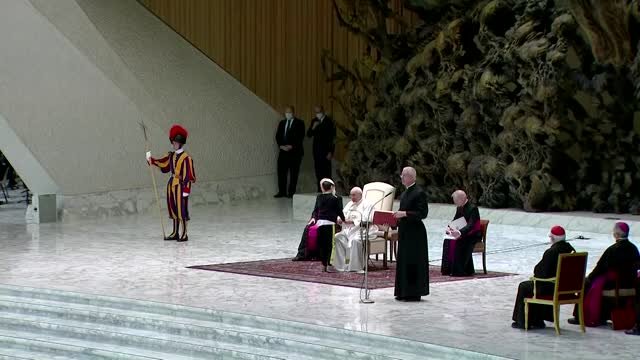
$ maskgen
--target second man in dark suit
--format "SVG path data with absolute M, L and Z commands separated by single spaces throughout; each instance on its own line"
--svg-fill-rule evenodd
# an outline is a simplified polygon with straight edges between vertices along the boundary
M 315 168 L 315 173 L 318 183 L 324 178 L 332 178 L 332 160 L 335 148 L 336 128 L 335 124 L 331 118 L 325 114 L 322 106 L 317 106 L 314 108 L 315 116 L 310 125 L 307 135 L 313 138 L 313 153 Z M 318 193 L 322 191 L 318 184 Z
M 285 118 L 281 120 L 278 126 L 276 134 L 276 141 L 279 147 L 279 153 L 277 165 L 278 179 L 278 193 L 273 197 L 293 197 L 296 191 L 297 184 L 300 167 L 304 152 L 303 147 L 303 143 L 305 132 L 305 126 L 303 121 L 295 116 L 294 110 L 294 106 L 288 106 L 285 110 Z M 287 178 L 290 175 L 289 185 L 287 189 Z

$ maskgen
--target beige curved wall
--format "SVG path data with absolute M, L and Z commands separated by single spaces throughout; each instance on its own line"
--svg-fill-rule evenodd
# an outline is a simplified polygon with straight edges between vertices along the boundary
M 68 196 L 149 187 L 149 174 L 144 164 L 144 143 L 138 123 L 143 119 L 150 129 L 154 154 L 168 150 L 167 130 L 172 123 L 179 122 L 191 132 L 187 150 L 194 156 L 199 183 L 235 181 L 239 179 L 256 179 L 265 192 L 275 190 L 275 147 L 273 136 L 278 114 L 267 105 L 189 44 L 134 0 L 30 0 L 4 0 L 0 17 L 0 75 L 0 110 L 9 126 L 59 188 L 59 194 Z M 13 154 L 12 163 L 24 161 Z M 26 178 L 37 174 L 20 174 Z

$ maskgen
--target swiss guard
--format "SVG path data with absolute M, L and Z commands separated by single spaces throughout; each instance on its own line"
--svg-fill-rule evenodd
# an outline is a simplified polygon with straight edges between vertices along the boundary
M 173 232 L 163 240 L 176 240 L 180 242 L 188 241 L 187 230 L 187 223 L 189 220 L 188 201 L 191 190 L 191 186 L 196 180 L 192 157 L 183 150 L 188 136 L 187 129 L 179 125 L 175 125 L 170 128 L 169 139 L 174 149 L 163 157 L 157 159 L 152 157 L 150 152 L 145 153 L 147 160 L 151 165 L 155 165 L 164 173 L 171 173 L 167 186 L 167 205 L 169 216 L 173 221 Z

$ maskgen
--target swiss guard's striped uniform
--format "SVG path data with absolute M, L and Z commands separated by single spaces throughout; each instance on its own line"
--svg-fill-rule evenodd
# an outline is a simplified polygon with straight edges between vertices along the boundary
M 167 204 L 169 216 L 173 221 L 173 232 L 164 240 L 170 240 L 187 241 L 187 221 L 189 220 L 188 201 L 188 197 L 191 192 L 191 184 L 196 181 L 195 171 L 192 158 L 182 148 L 178 150 L 170 152 L 164 157 L 157 159 L 151 158 L 150 162 L 154 165 L 160 168 L 163 173 L 172 173 L 167 185 Z M 186 143 L 187 133 L 185 129 L 177 125 L 171 128 L 170 135 L 170 140 L 183 144 Z M 182 225 L 183 232 L 179 236 L 179 230 Z

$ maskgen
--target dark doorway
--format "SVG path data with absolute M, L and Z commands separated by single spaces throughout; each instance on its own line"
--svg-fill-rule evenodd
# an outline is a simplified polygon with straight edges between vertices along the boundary
M 1 151 L 0 154 L 0 209 L 15 208 L 26 208 L 31 202 L 31 195 L 29 190 L 15 170 Z

